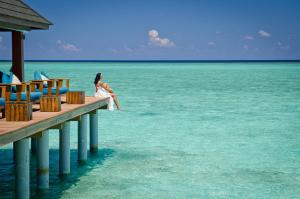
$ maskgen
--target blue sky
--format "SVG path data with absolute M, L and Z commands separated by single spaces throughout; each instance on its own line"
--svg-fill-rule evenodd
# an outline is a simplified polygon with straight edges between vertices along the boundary
M 143 0 L 90 0 L 86 1 L 80 0 L 65 1 L 57 0 L 46 1 L 36 0 L 24 0 L 44 16 L 55 24 L 47 31 L 31 31 L 26 34 L 25 47 L 25 59 L 69 59 L 118 60 L 185 59 L 207 60 L 246 59 L 300 59 L 300 27 L 297 21 L 300 17 L 300 1 L 290 0 L 223 0 L 153 0 L 149 1 Z M 10 33 L 0 33 L 0 59 L 11 59 Z

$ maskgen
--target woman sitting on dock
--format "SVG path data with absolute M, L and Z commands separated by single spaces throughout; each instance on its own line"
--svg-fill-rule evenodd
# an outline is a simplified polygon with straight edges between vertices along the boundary
M 113 91 L 109 86 L 108 83 L 106 83 L 102 82 L 103 76 L 101 73 L 97 73 L 97 74 L 94 81 L 95 87 L 96 87 L 96 91 L 94 95 L 96 97 L 110 97 L 108 105 L 108 109 L 112 111 L 114 110 L 113 104 L 113 100 L 116 105 L 118 109 L 119 110 L 120 110 L 120 106 L 116 95 Z

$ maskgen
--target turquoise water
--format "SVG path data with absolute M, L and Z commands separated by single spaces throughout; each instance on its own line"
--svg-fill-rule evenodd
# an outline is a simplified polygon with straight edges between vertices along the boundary
M 77 144 L 76 123 L 71 124 L 73 132 L 71 141 L 72 155 L 71 175 L 63 179 L 58 177 L 58 131 L 52 130 L 50 136 L 50 190 L 39 194 L 35 189 L 35 158 L 31 160 L 32 165 L 31 178 L 32 197 L 55 198 L 218 198 L 280 198 L 284 199 L 299 198 L 300 192 L 300 63 L 77 63 L 26 63 L 26 80 L 32 79 L 34 70 L 42 70 L 54 77 L 71 77 L 71 87 L 85 91 L 91 95 L 94 90 L 92 83 L 94 76 L 98 71 L 104 73 L 104 78 L 117 93 L 123 110 L 119 112 L 101 111 L 99 119 L 99 137 L 101 149 L 96 156 L 90 156 L 87 165 L 79 166 L 76 161 L 77 155 L 76 150 Z M 0 149 L 0 198 L 11 198 L 13 194 L 13 168 L 11 144 Z M 0 70 L 8 71 L 9 63 L 0 63 Z

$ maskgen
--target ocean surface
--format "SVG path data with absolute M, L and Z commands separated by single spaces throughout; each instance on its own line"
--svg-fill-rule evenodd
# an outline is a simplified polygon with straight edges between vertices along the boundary
M 50 190 L 43 192 L 36 191 L 35 174 L 35 157 L 31 156 L 31 190 L 32 198 L 92 199 L 97 198 L 162 198 L 251 199 L 255 198 L 290 199 L 300 198 L 300 63 L 133 63 L 127 62 L 123 63 L 51 62 L 30 62 L 25 65 L 26 80 L 32 79 L 34 70 L 43 70 L 52 77 L 65 77 L 71 79 L 71 87 L 75 90 L 83 90 L 90 96 L 94 91 L 93 82 L 96 72 L 104 73 L 104 81 L 108 82 L 118 95 L 122 110 L 113 112 L 101 110 L 99 114 L 99 136 L 100 150 L 97 155 L 89 155 L 87 165 L 77 165 L 77 122 L 72 123 L 71 148 L 71 174 L 64 178 L 58 178 L 58 130 L 50 130 Z M 12 198 L 14 194 L 14 170 L 12 158 L 12 145 L 7 145 L 0 148 L 0 198 Z M 8 72 L 10 63 L 0 62 L 0 70 Z

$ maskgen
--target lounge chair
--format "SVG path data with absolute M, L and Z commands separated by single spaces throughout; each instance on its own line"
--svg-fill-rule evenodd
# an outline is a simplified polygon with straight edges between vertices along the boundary
M 34 74 L 34 80 L 32 80 L 32 82 L 39 83 L 39 86 L 37 87 L 37 91 L 39 91 L 43 93 L 45 95 L 62 95 L 66 94 L 69 90 L 69 87 L 70 83 L 69 79 L 63 78 L 49 78 L 44 72 L 36 71 Z M 63 86 L 64 80 L 65 82 L 65 86 Z M 50 86 L 51 88 L 51 89 L 49 88 Z M 55 83 L 56 85 L 53 84 Z
M 37 92 L 35 91 L 36 85 L 36 83 L 32 82 L 26 83 L 18 81 L 17 84 L 13 82 L 14 75 L 12 73 L 9 75 L 0 71 L 0 87 L 1 91 L 0 102 L 0 110 L 2 113 L 2 117 L 6 116 L 5 115 L 5 103 L 11 101 L 25 101 L 38 102 L 43 94 L 41 92 Z

